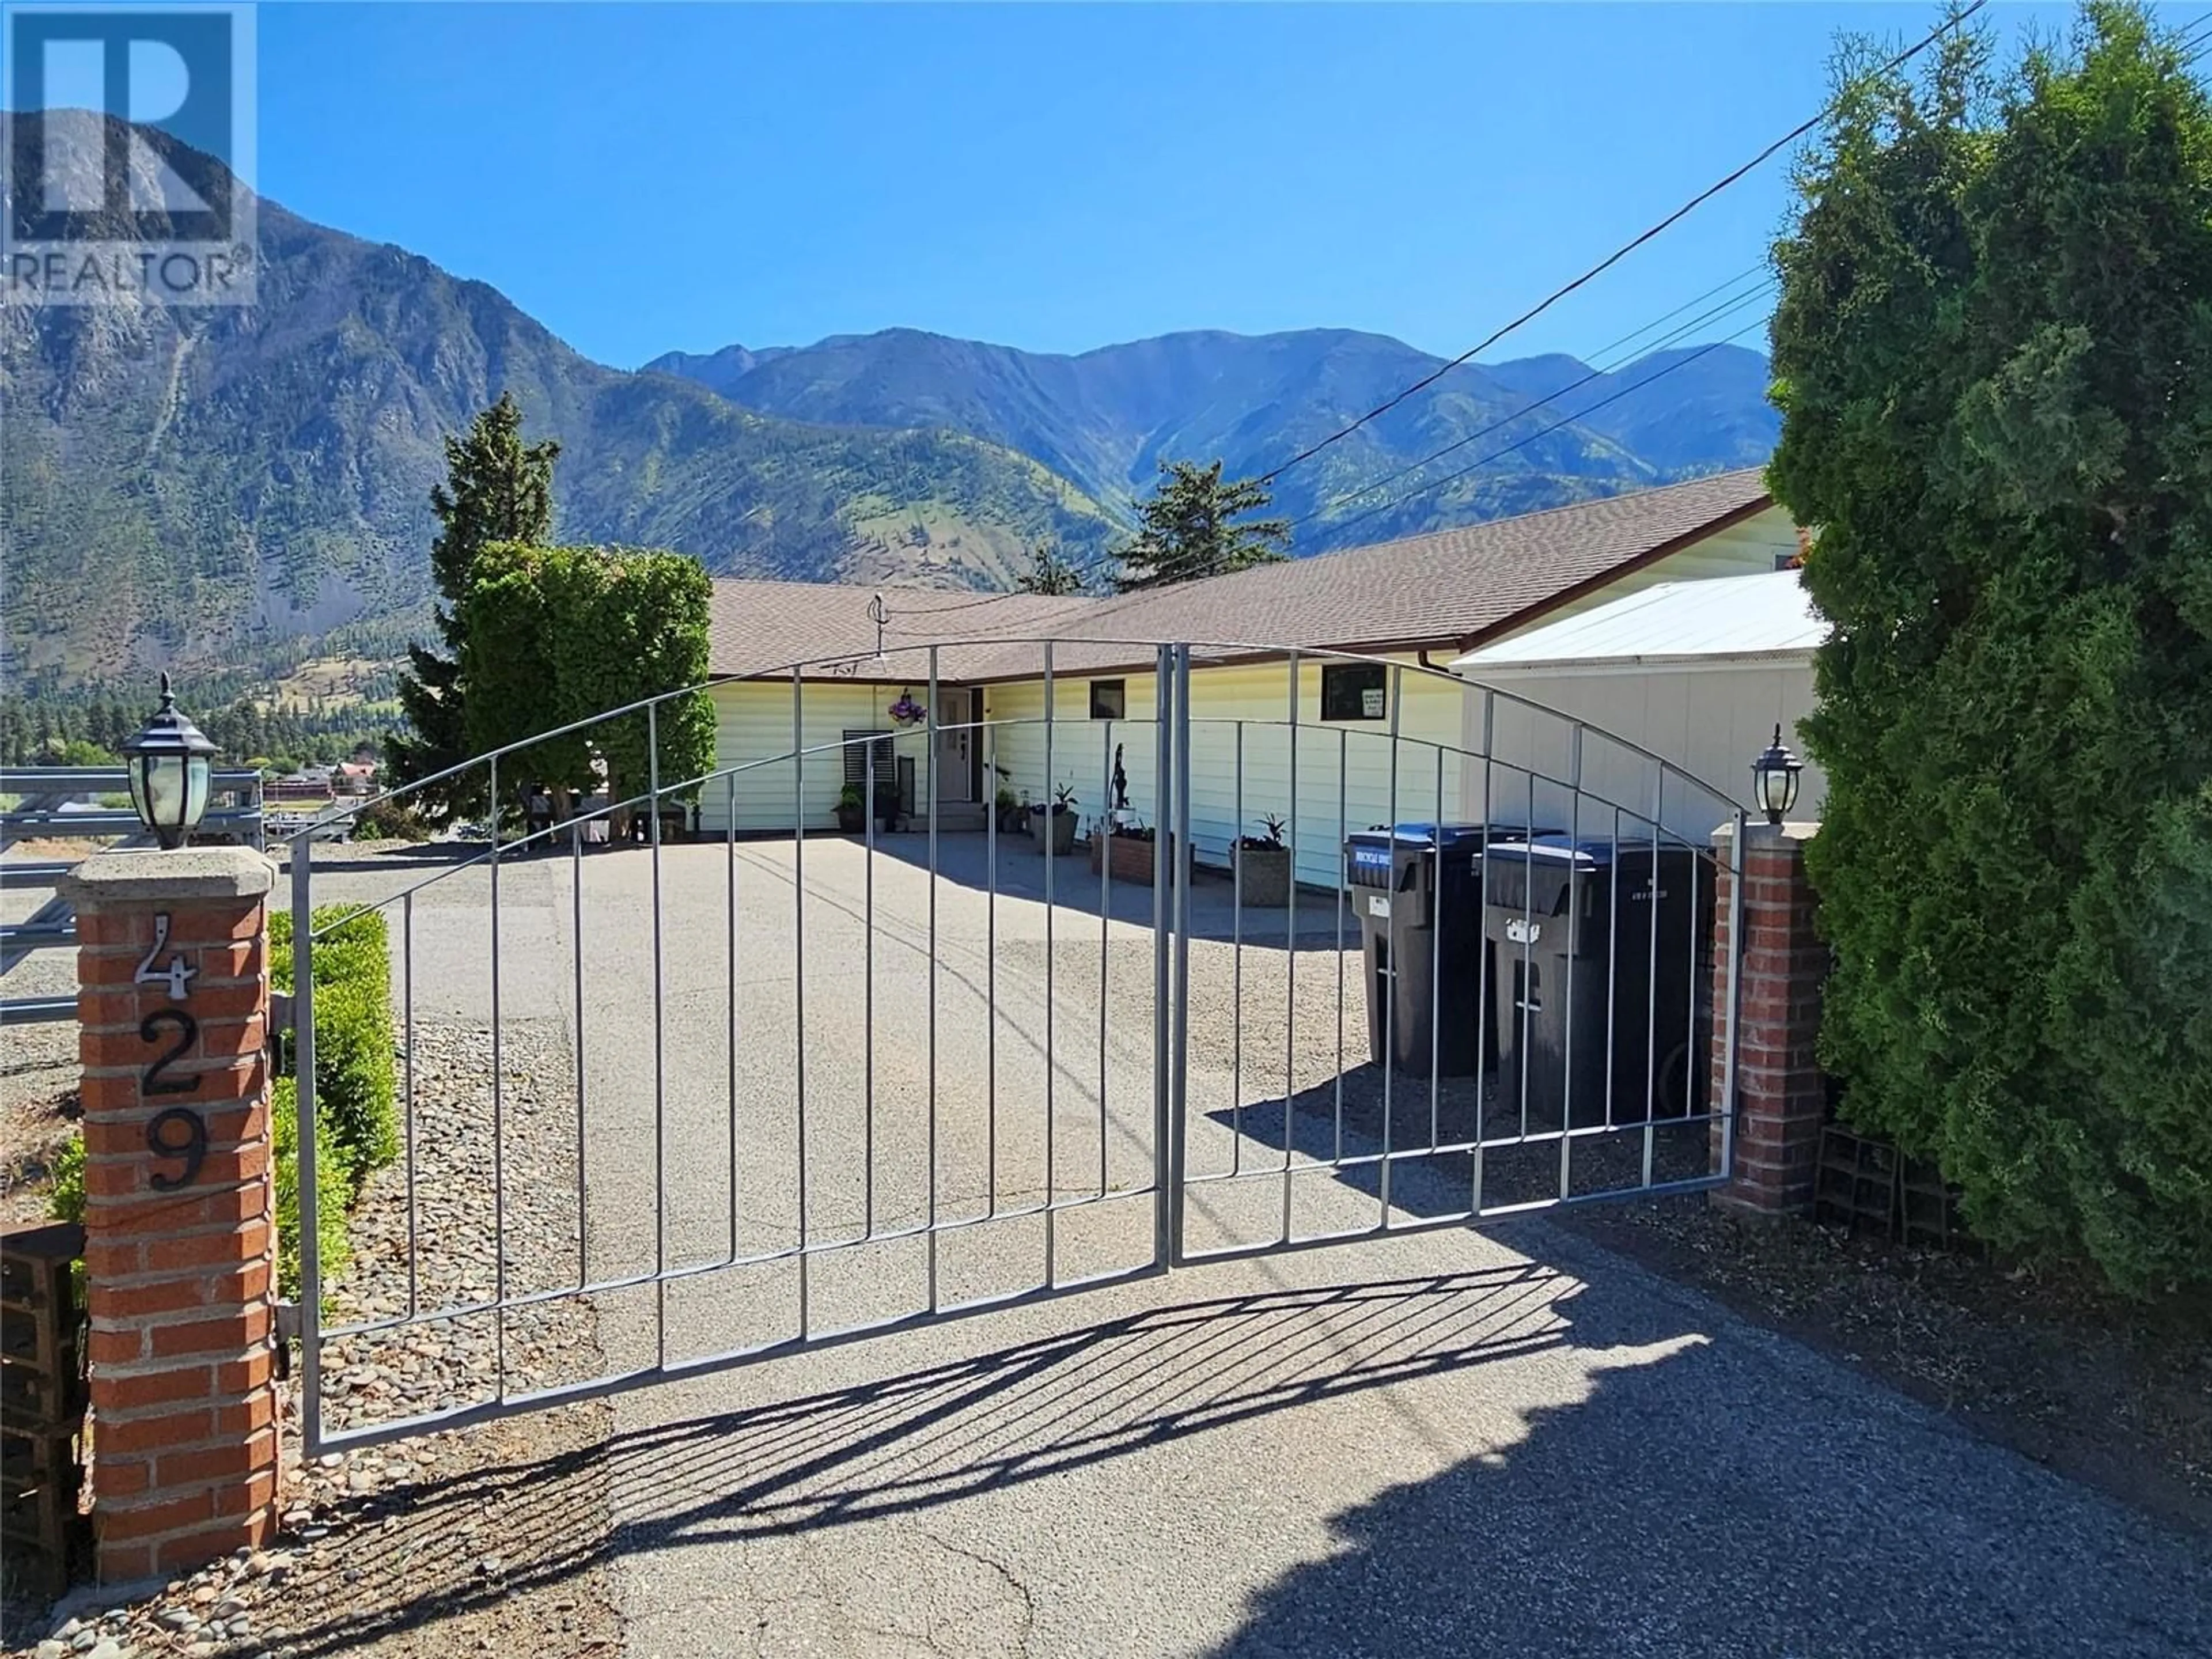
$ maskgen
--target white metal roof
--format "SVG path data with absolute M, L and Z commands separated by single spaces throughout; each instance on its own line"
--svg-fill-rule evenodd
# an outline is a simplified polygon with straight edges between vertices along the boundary
M 1510 666 L 1553 666 L 1719 658 L 1797 657 L 1808 653 L 1824 641 L 1828 630 L 1794 569 L 1738 576 L 1660 583 L 1475 650 L 1454 660 L 1452 668 L 1474 671 Z

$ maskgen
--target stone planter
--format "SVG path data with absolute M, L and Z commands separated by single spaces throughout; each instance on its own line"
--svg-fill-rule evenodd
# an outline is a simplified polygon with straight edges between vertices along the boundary
M 1291 879 L 1291 858 L 1287 847 L 1255 848 L 1239 842 L 1232 853 L 1234 875 L 1241 903 L 1246 907 L 1283 908 L 1289 902 Z
M 1031 807 L 1030 833 L 1042 852 L 1049 856 L 1063 856 L 1072 852 L 1076 837 L 1077 815 L 1073 809 L 1064 808 L 1046 809 Z

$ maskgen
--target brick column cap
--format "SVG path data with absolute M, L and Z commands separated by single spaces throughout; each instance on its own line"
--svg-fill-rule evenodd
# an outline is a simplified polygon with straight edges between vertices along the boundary
M 246 847 L 193 847 L 173 849 L 125 848 L 97 852 L 55 883 L 59 894 L 82 909 L 171 902 L 258 899 L 270 891 L 276 878 L 276 865 L 263 854 Z
M 1802 844 L 1816 837 L 1820 827 L 1819 822 L 1790 822 L 1775 825 L 1760 819 L 1747 822 L 1746 852 L 1763 847 L 1802 851 Z M 1713 830 L 1711 839 L 1715 850 L 1725 854 L 1732 841 L 1735 826 L 1732 821 L 1721 823 Z

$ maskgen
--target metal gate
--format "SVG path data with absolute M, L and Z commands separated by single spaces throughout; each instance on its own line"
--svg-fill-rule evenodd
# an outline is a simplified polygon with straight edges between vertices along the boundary
M 292 839 L 290 889 L 295 1133 L 303 1432 L 308 1453 L 406 1436 L 1231 1257 L 1438 1227 L 1611 1196 L 1710 1187 L 1729 1169 L 1736 973 L 1713 962 L 1714 831 L 1741 810 L 1655 755 L 1511 695 L 1402 660 L 1246 646 L 992 640 L 908 647 L 717 683 L 718 764 L 701 776 L 662 775 L 674 699 L 654 699 L 484 757 L 441 780 L 490 802 L 477 835 L 376 855 Z M 962 688 L 988 799 L 955 809 L 939 797 L 939 698 Z M 559 812 L 530 787 L 554 743 L 638 765 Z M 389 1015 L 362 1005 L 336 972 L 349 933 L 382 943 L 392 972 Z M 398 1140 L 364 1158 L 361 1105 L 390 1054 Z M 1387 829 L 1413 819 L 1482 824 L 1460 839 Z

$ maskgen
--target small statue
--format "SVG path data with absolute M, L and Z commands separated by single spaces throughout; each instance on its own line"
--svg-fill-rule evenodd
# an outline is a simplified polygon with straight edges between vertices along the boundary
M 1115 750 L 1112 775 L 1113 806 L 1116 812 L 1128 810 L 1127 781 L 1123 764 L 1123 744 L 1116 744 Z

